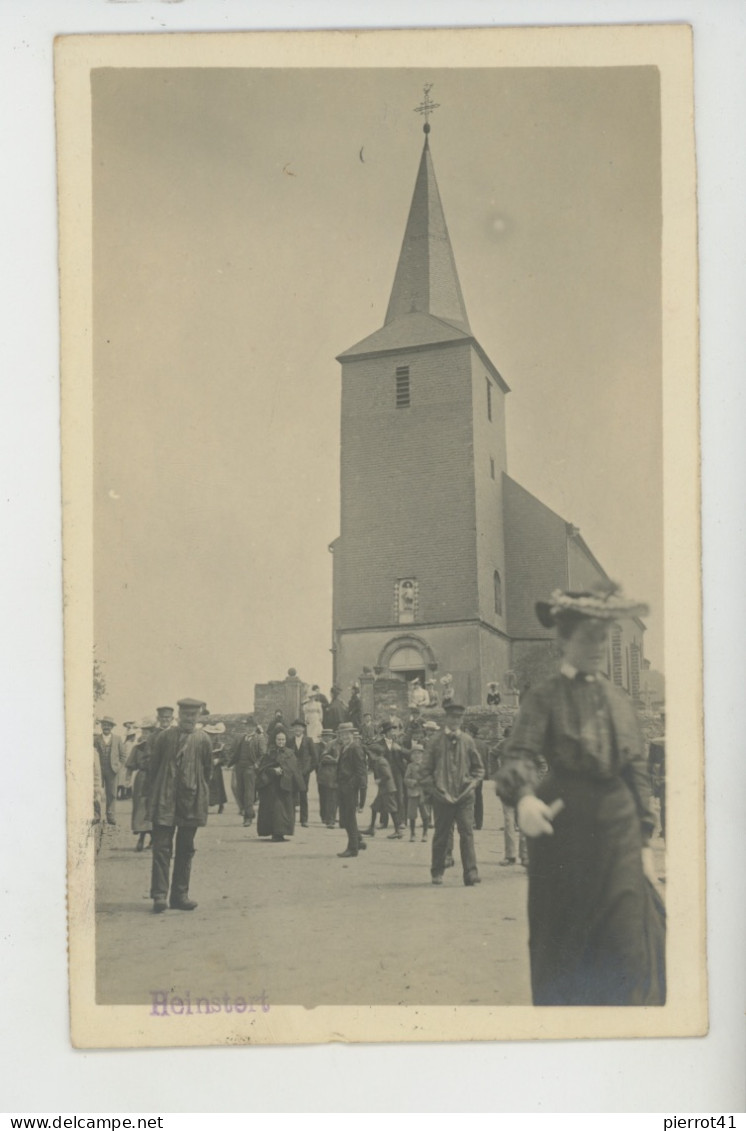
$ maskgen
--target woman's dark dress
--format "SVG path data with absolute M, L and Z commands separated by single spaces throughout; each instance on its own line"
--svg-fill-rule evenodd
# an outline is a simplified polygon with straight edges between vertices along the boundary
M 515 805 L 523 794 L 533 792 L 548 804 L 561 797 L 565 807 L 554 820 L 554 834 L 529 839 L 529 914 L 532 994 L 534 1005 L 648 1005 L 665 1003 L 665 941 L 662 903 L 642 872 L 641 851 L 655 825 L 650 806 L 650 785 L 637 721 L 630 701 L 603 677 L 589 680 L 581 675 L 559 674 L 525 697 L 497 776 L 498 790 L 506 804 Z M 540 782 L 541 758 L 546 759 L 549 771 Z
M 305 784 L 299 771 L 295 754 L 286 747 L 281 751 L 276 748 L 270 748 L 261 761 L 257 775 L 259 803 L 257 823 L 257 836 L 276 836 L 293 835 L 295 822 L 294 789 L 301 790 L 305 789 Z M 276 767 L 281 768 L 283 774 L 279 775 L 274 772 Z
M 213 767 L 210 779 L 209 788 L 209 806 L 224 806 L 227 802 L 227 796 L 225 788 L 222 765 L 224 746 L 221 745 L 213 748 Z
M 150 818 L 148 795 L 148 776 L 152 750 L 152 738 L 142 739 L 135 745 L 127 760 L 126 769 L 135 772 L 132 793 L 132 808 L 131 827 L 133 833 L 140 834 L 152 831 L 152 822 Z

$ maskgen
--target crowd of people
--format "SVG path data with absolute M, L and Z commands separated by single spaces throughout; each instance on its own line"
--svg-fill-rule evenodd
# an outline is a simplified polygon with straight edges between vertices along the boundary
M 406 723 L 394 711 L 378 722 L 364 712 L 357 685 L 345 703 L 341 687 L 332 687 L 329 699 L 314 685 L 298 717 L 288 722 L 279 709 L 266 729 L 254 720 L 226 748 L 224 723 L 211 724 L 205 703 L 196 699 L 180 699 L 176 718 L 170 706 L 141 721 L 139 737 L 118 738 L 111 717 L 102 717 L 94 743 L 108 823 L 116 824 L 117 781 L 128 774 L 137 851 L 152 848 L 151 894 L 154 912 L 195 909 L 189 890 L 195 833 L 206 823 L 210 806 L 223 813 L 227 800 L 222 768 L 231 770 L 231 786 L 244 826 L 279 844 L 309 823 L 309 793 L 315 775 L 321 824 L 345 830 L 346 844 L 338 856 L 355 859 L 380 832 L 393 840 L 414 839 L 431 837 L 430 870 L 432 884 L 442 886 L 446 870 L 454 864 L 454 828 L 458 831 L 463 883 L 470 888 L 480 883 L 474 832 L 483 826 L 483 780 L 493 779 L 504 810 L 505 865 L 528 868 L 531 977 L 534 1004 L 660 1004 L 665 998 L 663 905 L 655 898 L 649 841 L 654 828 L 649 768 L 632 703 L 600 674 L 610 625 L 621 617 L 640 615 L 640 607 L 614 593 L 557 593 L 536 607 L 541 623 L 555 626 L 563 658 L 559 674 L 527 693 L 513 727 L 488 741 L 451 696 L 443 696 L 440 723 L 425 715 L 411 697 Z M 663 819 L 662 742 L 653 749 Z M 375 786 L 368 824 L 360 829 L 357 816 L 367 808 L 370 775 Z
M 132 797 L 131 828 L 137 838 L 135 850 L 154 849 L 152 895 L 157 912 L 165 908 L 164 875 L 176 828 L 189 827 L 190 834 L 176 835 L 174 878 L 169 899 L 171 907 L 189 905 L 186 859 L 193 854 L 194 829 L 205 823 L 210 807 L 222 814 L 228 801 L 223 770 L 230 771 L 230 787 L 245 828 L 255 826 L 257 835 L 281 844 L 294 833 L 296 821 L 308 828 L 312 782 L 315 777 L 320 820 L 327 829 L 343 828 L 348 841 L 338 856 L 355 858 L 377 832 L 392 839 L 427 840 L 433 834 L 432 880 L 441 884 L 444 870 L 453 865 L 453 825 L 459 830 L 464 882 L 468 887 L 480 883 L 472 835 L 483 826 L 483 777 L 495 775 L 500 747 L 480 739 L 474 722 L 463 725 L 464 707 L 447 700 L 442 728 L 413 705 L 403 722 L 393 710 L 382 722 L 363 712 L 358 689 L 354 685 L 347 703 L 336 685 L 328 698 L 315 687 L 303 705 L 303 716 L 288 722 L 279 709 L 265 729 L 250 716 L 244 731 L 227 746 L 225 723 L 210 724 L 205 704 L 198 700 L 179 700 L 177 713 L 164 705 L 140 722 L 139 735 L 120 740 L 111 716 L 100 718 L 100 733 L 94 737 L 95 761 L 105 794 L 105 820 L 116 825 L 116 802 L 123 795 Z M 361 830 L 357 821 L 370 803 L 370 818 Z M 168 837 L 157 830 L 164 826 L 172 830 Z M 516 863 L 507 853 L 505 863 Z

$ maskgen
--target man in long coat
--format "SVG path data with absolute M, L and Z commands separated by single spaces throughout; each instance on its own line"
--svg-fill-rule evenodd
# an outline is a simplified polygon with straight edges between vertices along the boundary
M 408 760 L 408 755 L 393 737 L 396 732 L 396 726 L 393 722 L 386 720 L 381 725 L 381 739 L 370 748 L 372 756 L 385 758 L 391 770 L 396 788 L 396 808 L 397 818 L 395 822 L 395 831 L 392 835 L 393 840 L 401 837 L 400 826 L 404 826 L 406 819 L 406 804 L 404 786 L 404 776 Z M 388 810 L 381 813 L 382 827 L 388 827 Z
M 485 740 L 479 737 L 479 725 L 471 720 L 464 728 L 472 737 L 486 772 L 488 761 L 488 746 Z M 484 813 L 483 790 L 483 781 L 479 781 L 474 792 L 474 829 L 479 831 L 483 828 Z
M 286 835 L 293 836 L 295 821 L 294 797 L 301 791 L 303 783 L 294 753 L 288 746 L 285 731 L 280 731 L 276 734 L 274 746 L 269 746 L 257 773 L 257 783 L 259 794 L 259 806 L 257 826 L 257 833 L 259 837 L 270 836 L 274 842 L 284 842 Z
M 341 724 L 346 723 L 348 718 L 346 705 L 341 697 L 342 689 L 336 685 L 331 688 L 331 702 L 325 710 L 323 720 L 323 728 L 336 732 Z
M 341 857 L 357 857 L 360 848 L 367 847 L 361 836 L 357 822 L 358 801 L 361 791 L 367 787 L 367 772 L 365 755 L 361 746 L 354 738 L 352 724 L 345 722 L 339 726 L 337 732 L 341 747 L 337 767 L 337 781 L 340 825 L 346 830 L 348 837 L 347 850 L 337 854 Z
M 158 731 L 167 729 L 173 725 L 174 717 L 174 709 L 170 706 L 161 706 L 156 708 L 157 724 Z
M 256 779 L 258 767 L 267 750 L 268 742 L 267 738 L 256 726 L 253 720 L 249 720 L 249 724 L 254 726 L 254 732 L 240 735 L 233 745 L 228 762 L 228 768 L 234 767 L 236 775 L 236 793 L 244 827 L 250 827 L 255 817 Z
M 305 784 L 305 790 L 299 792 L 300 823 L 302 827 L 308 827 L 309 812 L 308 805 L 308 790 L 311 772 L 317 767 L 317 753 L 315 745 L 306 733 L 306 725 L 304 721 L 297 718 L 292 724 L 292 737 L 289 742 L 289 747 L 295 755 L 300 774 Z
M 178 702 L 177 725 L 161 732 L 155 741 L 150 767 L 150 799 L 152 823 L 152 866 L 151 895 L 154 913 L 164 912 L 169 907 L 180 910 L 193 910 L 198 904 L 189 898 L 189 886 L 196 830 L 207 823 L 210 779 L 213 765 L 212 745 L 209 736 L 195 726 L 203 704 L 201 700 L 183 699 Z M 175 833 L 176 837 L 174 864 L 169 896 L 169 877 Z
M 101 733 L 94 736 L 94 745 L 98 753 L 102 779 L 104 785 L 106 800 L 106 819 L 108 824 L 116 826 L 116 808 L 118 776 L 125 766 L 126 760 L 126 755 L 123 742 L 119 736 L 112 732 L 115 725 L 113 718 L 105 715 L 100 721 Z
M 473 837 L 475 789 L 484 776 L 484 768 L 478 751 L 471 736 L 462 731 L 461 724 L 465 708 L 450 702 L 446 707 L 445 729 L 430 739 L 423 762 L 420 783 L 424 791 L 432 800 L 435 828 L 432 850 L 431 875 L 433 884 L 442 884 L 449 838 L 455 820 L 459 832 L 464 884 L 469 887 L 480 882 L 477 866 Z

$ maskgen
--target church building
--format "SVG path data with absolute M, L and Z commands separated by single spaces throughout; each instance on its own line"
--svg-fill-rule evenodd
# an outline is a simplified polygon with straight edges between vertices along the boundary
M 386 679 L 436 681 L 452 675 L 455 699 L 467 705 L 484 705 L 489 681 L 503 682 L 508 671 L 525 687 L 548 653 L 552 635 L 536 621 L 533 604 L 556 588 L 583 588 L 608 576 L 576 529 L 509 477 L 507 466 L 505 400 L 510 388 L 471 330 L 435 176 L 426 120 L 425 140 L 384 325 L 341 354 L 341 515 L 339 536 L 333 543 L 333 680 L 346 690 L 364 671 Z M 608 677 L 637 697 L 643 665 L 643 624 L 637 620 L 614 630 L 608 657 Z

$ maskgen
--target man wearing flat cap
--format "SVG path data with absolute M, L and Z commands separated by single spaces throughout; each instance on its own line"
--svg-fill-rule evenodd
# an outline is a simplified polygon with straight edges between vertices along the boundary
M 247 720 L 247 731 L 238 737 L 231 750 L 228 761 L 228 767 L 235 769 L 236 783 L 235 794 L 243 820 L 243 827 L 250 827 L 255 818 L 256 780 L 258 767 L 267 751 L 268 743 L 267 737 L 252 717 Z
M 178 702 L 178 724 L 161 732 L 155 740 L 150 769 L 150 798 L 152 822 L 152 868 L 151 891 L 154 912 L 161 913 L 167 909 L 192 910 L 198 905 L 189 898 L 189 885 L 196 830 L 207 823 L 210 779 L 213 765 L 212 745 L 209 736 L 197 728 L 197 722 L 204 703 L 195 699 L 183 699 Z M 169 895 L 169 878 L 175 833 L 174 863 Z
M 117 800 L 126 800 L 132 797 L 132 775 L 128 765 L 130 755 L 135 746 L 137 735 L 137 723 L 133 720 L 123 722 L 125 733 L 123 748 L 126 765 L 120 770 L 117 788 Z
M 120 773 L 124 770 L 127 756 L 121 738 L 113 732 L 115 721 L 109 716 L 104 716 L 99 720 L 101 733 L 94 736 L 94 746 L 98 753 L 102 779 L 104 785 L 106 800 L 106 822 L 111 825 L 116 825 L 116 805 L 118 780 Z
M 476 786 L 484 779 L 484 767 L 473 738 L 461 729 L 465 708 L 452 702 L 445 706 L 446 713 L 444 730 L 433 737 L 428 744 L 420 776 L 420 783 L 425 793 L 432 801 L 435 828 L 432 849 L 431 874 L 433 884 L 442 885 L 446 862 L 448 841 L 455 821 L 459 833 L 464 885 L 472 886 L 480 882 L 474 846 L 474 811 Z
M 161 706 L 156 708 L 157 724 L 158 731 L 167 729 L 173 725 L 174 717 L 174 709 L 170 706 Z
M 381 739 L 371 749 L 371 754 L 376 757 L 381 757 L 385 758 L 391 770 L 395 786 L 396 804 L 396 816 L 394 833 L 390 835 L 392 839 L 401 839 L 402 835 L 399 826 L 404 826 L 406 819 L 406 809 L 404 789 L 404 779 L 408 758 L 401 746 L 396 742 L 394 737 L 397 732 L 396 724 L 390 720 L 386 720 L 380 725 Z M 381 827 L 388 827 L 389 815 L 389 810 L 381 812 Z

